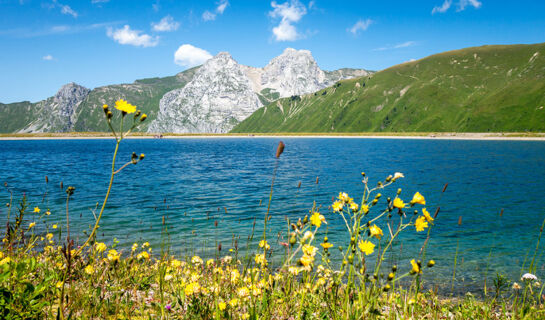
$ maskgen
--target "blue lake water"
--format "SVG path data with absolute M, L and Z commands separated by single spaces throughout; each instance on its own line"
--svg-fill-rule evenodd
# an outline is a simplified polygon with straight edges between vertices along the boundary
M 342 218 L 328 210 L 332 197 L 343 191 L 360 200 L 363 189 L 360 172 L 365 171 L 372 185 L 395 172 L 401 172 L 406 176 L 382 192 L 384 202 L 387 196 L 394 196 L 398 187 L 403 189 L 401 197 L 408 201 L 417 190 L 426 197 L 428 210 L 433 213 L 438 205 L 441 209 L 431 235 L 427 256 L 436 260 L 437 266 L 425 275 L 426 280 L 450 289 L 456 252 L 458 247 L 455 287 L 460 290 L 480 290 L 486 276 L 489 284 L 497 272 L 518 280 L 526 257 L 533 256 L 540 227 L 545 215 L 545 141 L 491 141 L 312 138 L 283 138 L 286 148 L 280 159 L 271 208 L 270 238 L 286 230 L 285 217 L 304 217 L 315 200 L 328 220 L 327 228 L 332 244 L 347 246 Z M 267 206 L 278 138 L 193 138 L 195 139 L 123 140 L 119 154 L 119 164 L 128 161 L 132 152 L 145 153 L 147 157 L 140 164 L 129 166 L 117 176 L 110 199 L 101 224 L 99 239 L 110 244 L 115 236 L 123 249 L 135 242 L 149 241 L 158 253 L 165 238 L 161 238 L 162 218 L 166 219 L 168 227 L 168 241 L 173 252 L 212 255 L 217 243 L 222 243 L 223 253 L 233 246 L 233 239 L 239 236 L 238 247 L 245 247 L 255 217 L 257 234 L 262 232 L 262 222 Z M 26 141 L 0 141 L 0 183 L 7 182 L 17 201 L 25 192 L 29 199 L 31 207 L 50 208 L 52 213 L 47 222 L 64 224 L 66 194 L 58 185 L 77 187 L 70 205 L 72 235 L 84 230 L 94 221 L 92 209 L 103 200 L 107 187 L 112 153 L 115 145 L 114 140 L 30 140 Z M 400 239 L 387 259 L 386 264 L 398 263 L 401 268 L 408 268 L 408 259 L 416 258 L 426 235 L 411 228 Z M 540 279 L 545 278 L 543 248 L 538 253 L 537 274 Z M 9 193 L 3 187 L 0 191 L 0 203 L 9 202 Z M 5 223 L 7 209 L 3 204 L 0 208 L 0 222 Z M 445 183 L 449 186 L 441 197 L 441 192 Z M 50 183 L 44 183 L 46 174 Z M 457 224 L 461 215 L 462 225 Z

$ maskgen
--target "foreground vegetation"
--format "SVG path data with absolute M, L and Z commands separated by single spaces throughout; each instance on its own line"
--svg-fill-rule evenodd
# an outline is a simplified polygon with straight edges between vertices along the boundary
M 314 204 L 307 215 L 288 223 L 284 242 L 277 241 L 268 233 L 269 210 L 274 188 L 275 168 L 263 231 L 255 231 L 256 245 L 242 251 L 236 243 L 232 248 L 218 247 L 215 256 L 206 258 L 197 256 L 176 257 L 170 254 L 167 238 L 168 226 L 164 222 L 161 237 L 165 239 L 163 247 L 152 249 L 147 242 L 131 244 L 131 250 L 120 250 L 118 242 L 98 239 L 97 235 L 114 179 L 128 166 L 138 164 L 146 155 L 133 153 L 128 161 L 120 166 L 116 163 L 119 144 L 148 117 L 126 101 L 117 101 L 115 107 L 121 112 L 120 129 L 114 131 L 112 110 L 105 105 L 103 110 L 116 142 L 112 163 L 109 187 L 104 200 L 95 213 L 95 224 L 83 235 L 85 241 L 76 244 L 70 230 L 70 198 L 78 191 L 69 185 L 66 189 L 66 221 L 50 222 L 50 210 L 28 202 L 25 196 L 19 199 L 11 195 L 7 208 L 7 222 L 0 253 L 0 317 L 7 319 L 237 319 L 406 319 L 459 319 L 506 318 L 545 319 L 543 286 L 535 274 L 535 257 L 540 249 L 539 240 L 527 274 L 513 283 L 498 275 L 491 292 L 478 300 L 470 294 L 452 299 L 445 299 L 432 290 L 424 290 L 423 277 L 436 262 L 425 254 L 431 231 L 438 218 L 439 209 L 431 213 L 426 208 L 426 198 L 419 193 L 405 196 L 401 189 L 391 190 L 397 180 L 405 178 L 402 173 L 394 173 L 375 185 L 362 173 L 364 192 L 358 200 L 343 192 L 339 193 L 327 212 L 323 212 Z M 397 238 L 407 232 L 428 233 L 420 251 L 412 253 L 413 258 L 398 265 L 386 265 L 384 257 L 398 247 Z M 332 243 L 319 232 L 334 214 L 345 222 L 346 234 L 344 243 Z M 333 250 L 339 251 L 341 263 L 337 264 L 331 261 Z M 280 142 L 276 155 L 278 165 L 285 145 Z M 124 121 L 131 123 L 129 129 L 124 131 Z M 6 190 L 11 193 L 9 185 L 5 184 Z

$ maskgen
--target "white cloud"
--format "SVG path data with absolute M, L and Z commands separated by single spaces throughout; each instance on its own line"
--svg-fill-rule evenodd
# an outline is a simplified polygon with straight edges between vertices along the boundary
M 174 31 L 178 29 L 181 23 L 174 21 L 173 16 L 167 15 L 157 23 L 151 23 L 153 31 L 161 32 L 165 32 Z
M 388 46 L 376 48 L 371 51 L 382 51 L 394 49 L 406 48 L 409 47 L 414 46 L 418 43 L 415 41 L 405 41 L 407 42 L 400 43 L 392 46 Z
M 181 66 L 188 67 L 192 67 L 202 64 L 213 56 L 207 51 L 200 48 L 195 47 L 189 44 L 182 44 L 177 50 L 174 55 L 174 62 Z
M 480 8 L 482 5 L 482 3 L 480 1 L 476 0 L 460 0 L 459 4 L 458 5 L 458 10 L 456 11 L 463 11 L 468 5 L 472 6 L 476 9 Z
M 55 59 L 54 58 L 53 56 L 49 54 L 50 55 L 43 56 L 42 59 L 47 61 L 51 61 Z
M 202 19 L 205 21 L 210 21 L 215 20 L 216 16 L 217 15 L 207 10 L 202 14 Z
M 432 14 L 439 13 L 443 13 L 447 11 L 451 6 L 452 2 L 452 0 L 445 0 L 441 6 L 435 6 L 432 10 Z
M 350 28 L 347 30 L 355 35 L 361 30 L 362 31 L 364 31 L 368 29 L 368 28 L 374 21 L 370 19 L 362 20 L 360 19 Z
M 64 5 L 60 3 L 56 0 L 53 0 L 52 4 L 47 5 L 45 6 L 51 8 L 49 9 L 55 8 L 59 8 L 61 9 L 61 13 L 66 15 L 70 15 L 75 18 L 77 18 L 79 14 L 68 5 Z
M 115 41 L 121 44 L 128 45 L 147 47 L 152 47 L 158 45 L 158 37 L 153 37 L 149 35 L 145 34 L 140 34 L 143 32 L 136 30 L 131 30 L 129 25 L 124 25 L 124 27 L 120 29 L 107 28 L 107 35 Z
M 229 0 L 221 0 L 215 4 L 217 4 L 217 5 L 213 12 L 206 10 L 202 15 L 202 19 L 205 21 L 211 21 L 216 19 L 217 15 L 222 15 L 226 9 L 229 4 Z
M 273 18 L 281 18 L 279 25 L 273 28 L 273 32 L 276 41 L 294 41 L 302 37 L 299 33 L 298 33 L 294 24 L 301 20 L 301 19 L 307 12 L 306 7 L 297 0 L 293 0 L 290 2 L 286 2 L 282 4 L 278 4 L 274 1 L 270 2 L 273 10 L 268 13 Z

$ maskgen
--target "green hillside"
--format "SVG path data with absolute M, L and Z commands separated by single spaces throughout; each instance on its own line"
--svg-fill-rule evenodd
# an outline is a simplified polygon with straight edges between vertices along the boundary
M 545 131 L 545 43 L 532 45 L 485 46 L 440 53 L 417 61 L 404 63 L 376 73 L 372 76 L 342 81 L 333 86 L 312 94 L 281 99 L 257 110 L 248 118 L 235 127 L 231 132 L 425 132 L 441 131 L 462 132 L 496 132 Z
M 0 103 L 0 133 L 9 133 L 17 131 L 24 127 L 34 119 L 38 116 L 35 115 L 34 104 L 28 101 L 23 101 L 25 102 L 21 102 L 6 104 Z

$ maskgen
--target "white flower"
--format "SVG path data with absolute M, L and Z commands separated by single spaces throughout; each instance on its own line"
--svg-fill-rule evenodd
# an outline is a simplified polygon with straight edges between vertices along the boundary
M 516 282 L 514 282 L 512 286 L 513 289 L 516 290 L 520 290 L 521 288 L 521 286 Z
M 524 274 L 521 278 L 521 281 L 529 280 L 532 281 L 537 280 L 537 278 L 534 274 L 528 273 Z
M 303 240 L 304 241 L 305 241 L 309 239 L 312 239 L 313 237 L 313 233 L 311 231 L 307 231 L 304 233 Z
M 404 178 L 404 177 L 403 173 L 398 172 L 397 171 L 394 175 L 393 179 L 394 181 L 398 179 L 399 178 Z

